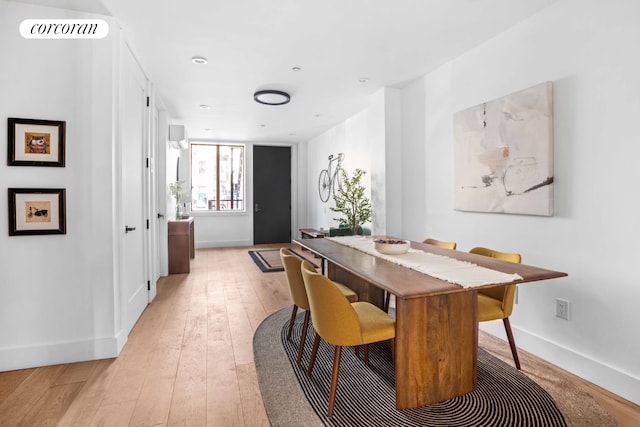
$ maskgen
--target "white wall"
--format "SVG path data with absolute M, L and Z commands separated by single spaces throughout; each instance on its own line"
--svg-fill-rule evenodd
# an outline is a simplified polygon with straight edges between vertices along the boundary
M 8 166 L 0 161 L 0 180 L 5 201 L 8 187 L 37 187 L 66 188 L 67 235 L 8 236 L 6 207 L 0 210 L 0 270 L 4 274 L 0 284 L 0 371 L 35 366 L 113 356 L 117 354 L 114 319 L 114 244 L 112 226 L 114 222 L 113 165 L 113 94 L 115 73 L 113 57 L 119 42 L 117 29 L 112 22 L 110 35 L 101 40 L 26 40 L 19 35 L 18 26 L 23 19 L 45 16 L 51 18 L 86 18 L 90 15 L 0 0 L 0 54 L 3 59 L 0 69 L 0 135 L 7 135 L 7 117 L 66 120 L 66 168 Z M 7 144 L 2 144 L 1 158 L 6 158 Z
M 459 250 L 467 250 L 477 245 L 522 253 L 524 263 L 568 272 L 567 278 L 519 286 L 519 302 L 511 318 L 517 345 L 635 402 L 640 403 L 640 344 L 636 330 L 640 322 L 640 293 L 635 266 L 640 229 L 637 225 L 640 208 L 637 186 L 640 176 L 637 160 L 640 156 L 636 125 L 640 116 L 640 62 L 636 44 L 640 39 L 640 2 L 632 0 L 562 0 L 497 37 L 437 69 L 403 91 L 405 114 L 411 114 L 424 96 L 424 184 L 416 195 L 426 203 L 417 211 L 424 215 L 421 222 L 405 211 L 403 217 L 412 221 L 411 227 L 403 227 L 404 236 L 416 240 L 429 236 L 458 243 Z M 553 217 L 541 217 L 460 212 L 452 210 L 452 113 L 545 81 L 552 81 L 554 86 L 555 156 L 555 213 Z M 567 299 L 571 304 L 569 322 L 554 317 L 555 297 Z M 405 141 L 422 154 L 417 142 L 422 136 L 422 130 L 405 127 Z M 501 322 L 481 325 L 498 334 L 504 333 Z M 409 171 L 417 171 L 417 161 L 403 157 Z M 411 204 L 405 199 L 405 208 Z
M 399 103 L 399 99 L 387 101 L 388 96 L 393 98 L 395 94 L 387 95 L 387 90 L 393 93 L 394 89 L 381 89 L 371 96 L 369 107 L 307 143 L 307 172 L 306 205 L 308 210 L 305 227 L 326 229 L 339 226 L 335 218 L 341 216 L 329 209 L 335 206 L 332 196 L 326 204 L 320 200 L 318 189 L 318 180 L 321 170 L 328 167 L 328 155 L 346 154 L 341 166 L 350 176 L 357 167 L 366 171 L 362 182 L 365 187 L 372 190 L 369 195 L 372 205 L 372 213 L 373 219 L 371 225 L 373 234 L 384 234 L 386 229 L 386 176 L 385 172 L 386 162 L 386 118 L 385 107 L 387 103 Z
M 384 206 L 385 210 L 385 220 L 384 233 L 394 237 L 402 234 L 402 172 L 402 158 L 403 154 L 402 147 L 402 141 L 401 92 L 397 89 L 385 88 L 385 132 L 384 136 L 385 158 L 384 160 L 385 196 Z
M 396 236 L 413 236 L 414 240 L 421 241 L 425 238 L 418 235 L 424 234 L 426 212 L 426 195 L 424 188 L 426 180 L 425 154 L 425 100 L 424 79 L 419 79 L 404 88 L 401 94 L 401 174 L 401 203 L 400 208 L 401 216 L 400 220 L 401 230 Z

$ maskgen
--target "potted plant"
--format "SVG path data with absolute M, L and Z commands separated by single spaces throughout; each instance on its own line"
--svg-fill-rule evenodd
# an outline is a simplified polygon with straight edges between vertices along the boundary
M 176 204 L 176 219 L 182 219 L 182 209 L 181 200 L 187 195 L 186 191 L 182 187 L 185 181 L 177 181 L 169 184 L 169 191 L 171 195 L 175 198 Z
M 333 218 L 341 224 L 347 224 L 354 235 L 358 235 L 358 229 L 362 224 L 371 220 L 371 203 L 368 197 L 364 196 L 366 188 L 360 183 L 365 172 L 358 167 L 350 179 L 345 171 L 341 168 L 342 178 L 342 184 L 334 193 L 333 198 L 336 206 L 329 208 L 333 211 L 343 215 L 339 218 Z

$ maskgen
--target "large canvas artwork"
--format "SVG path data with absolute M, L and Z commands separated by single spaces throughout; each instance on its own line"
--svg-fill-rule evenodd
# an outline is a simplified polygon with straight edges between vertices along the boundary
M 513 94 L 454 113 L 454 210 L 492 212 L 549 216 L 553 214 L 553 133 L 552 82 L 545 82 Z

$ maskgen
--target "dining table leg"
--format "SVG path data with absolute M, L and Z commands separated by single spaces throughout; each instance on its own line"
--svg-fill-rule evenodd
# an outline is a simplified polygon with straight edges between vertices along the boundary
M 477 364 L 478 342 L 477 315 L 477 290 L 468 290 L 461 292 L 407 299 L 396 297 L 396 338 L 395 343 L 396 405 L 397 409 L 415 408 L 441 402 L 473 391 L 477 386 Z

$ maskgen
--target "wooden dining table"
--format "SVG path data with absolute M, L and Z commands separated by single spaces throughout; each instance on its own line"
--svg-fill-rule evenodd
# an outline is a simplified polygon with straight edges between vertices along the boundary
M 396 409 L 416 408 L 444 401 L 473 391 L 477 386 L 478 331 L 477 310 L 477 290 L 484 287 L 501 286 L 505 283 L 466 288 L 428 275 L 344 245 L 330 239 L 300 239 L 293 242 L 315 254 L 326 262 L 328 277 L 345 284 L 355 291 L 361 301 L 368 301 L 382 308 L 385 301 L 385 291 L 395 296 L 395 315 L 396 323 L 395 356 Z M 445 256 L 509 274 L 518 273 L 523 279 L 512 282 L 516 284 L 563 277 L 565 273 L 420 243 L 412 242 L 410 247 L 426 252 Z

